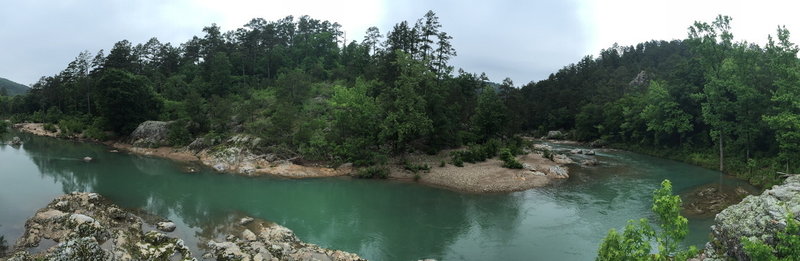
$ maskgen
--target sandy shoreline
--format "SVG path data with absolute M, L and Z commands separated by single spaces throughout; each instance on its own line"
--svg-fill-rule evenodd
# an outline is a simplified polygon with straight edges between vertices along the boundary
M 517 160 L 530 168 L 528 169 L 510 169 L 502 167 L 503 162 L 496 158 L 488 159 L 484 162 L 464 163 L 464 167 L 458 167 L 451 164 L 449 155 L 452 150 L 445 150 L 436 155 L 410 155 L 405 158 L 410 162 L 419 165 L 425 164 L 430 167 L 430 171 L 419 171 L 419 183 L 434 187 L 469 193 L 498 193 L 520 191 L 546 186 L 568 177 L 554 174 L 548 170 L 552 167 L 559 167 L 566 171 L 567 167 L 544 158 L 539 154 L 533 153 L 517 156 Z M 413 180 L 415 175 L 412 171 L 405 170 L 400 164 L 391 164 L 390 171 L 390 178 Z M 440 165 L 444 159 L 445 167 Z
M 419 176 L 416 182 L 428 186 L 469 193 L 498 193 L 520 191 L 549 185 L 556 181 L 568 178 L 567 169 L 564 164 L 556 163 L 534 152 L 517 156 L 517 160 L 525 165 L 526 169 L 510 169 L 502 167 L 502 161 L 496 158 L 472 164 L 464 162 L 464 167 L 457 167 L 451 164 L 450 153 L 454 150 L 445 150 L 436 155 L 414 154 L 407 155 L 405 159 L 413 164 L 430 166 L 430 170 L 418 172 Z M 134 147 L 130 144 L 118 141 L 101 143 L 115 149 L 138 155 L 164 158 L 185 163 L 198 163 L 222 173 L 250 176 L 273 176 L 294 179 L 351 176 L 356 170 L 349 163 L 336 168 L 298 165 L 288 161 L 268 161 L 263 155 L 254 155 L 237 148 L 229 148 L 223 151 L 212 152 L 207 149 L 197 152 L 184 148 L 167 147 L 151 148 Z M 61 138 L 58 132 L 47 132 L 41 123 L 21 123 L 12 126 L 18 130 L 36 135 Z M 413 172 L 404 169 L 399 159 L 396 158 L 388 165 L 391 179 L 413 181 L 415 176 Z M 67 137 L 68 138 L 84 141 L 89 141 L 79 136 Z M 561 170 L 565 174 L 558 174 Z M 445 165 L 441 166 L 443 160 Z

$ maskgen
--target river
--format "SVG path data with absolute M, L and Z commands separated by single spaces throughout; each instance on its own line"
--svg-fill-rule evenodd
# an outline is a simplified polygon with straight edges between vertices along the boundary
M 23 233 L 25 220 L 60 194 L 76 191 L 98 192 L 124 208 L 140 209 L 171 219 L 179 226 L 171 235 L 183 238 L 196 252 L 201 238 L 214 237 L 222 224 L 242 215 L 248 215 L 273 221 L 294 230 L 301 240 L 327 247 L 356 253 L 371 260 L 414 260 L 425 258 L 444 260 L 593 260 L 600 242 L 610 228 L 622 228 L 628 219 L 655 218 L 650 210 L 652 192 L 664 178 L 672 180 L 675 192 L 682 193 L 710 183 L 750 187 L 741 181 L 720 177 L 720 173 L 685 164 L 624 151 L 600 150 L 597 156 L 602 165 L 595 167 L 571 166 L 571 179 L 554 186 L 507 194 L 474 195 L 427 187 L 407 182 L 337 178 L 294 180 L 261 177 L 255 178 L 221 174 L 207 169 L 191 174 L 182 172 L 183 164 L 167 160 L 112 152 L 103 145 L 73 142 L 13 132 L 2 136 L 5 141 L 16 134 L 25 142 L 20 148 L 0 144 L 0 232 L 10 244 Z M 690 232 L 685 243 L 700 246 L 707 241 L 712 218 L 689 218 Z M 93 162 L 82 162 L 84 156 L 95 158 Z M 561 149 L 569 149 L 567 145 L 555 145 Z

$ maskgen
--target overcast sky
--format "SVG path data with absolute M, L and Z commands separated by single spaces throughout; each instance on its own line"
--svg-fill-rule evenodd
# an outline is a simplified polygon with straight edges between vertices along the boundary
M 0 18 L 0 76 L 25 84 L 35 83 L 39 77 L 58 73 L 84 49 L 94 53 L 101 49 L 109 50 L 116 41 L 126 39 L 134 43 L 142 43 L 153 37 L 178 45 L 195 35 L 202 36 L 201 28 L 216 22 L 225 31 L 236 29 L 255 17 L 275 20 L 290 15 L 298 16 L 306 14 L 318 19 L 334 21 L 342 25 L 348 40 L 361 40 L 367 27 L 378 26 L 384 35 L 395 23 L 405 20 L 412 22 L 423 16 L 428 9 L 438 13 L 444 30 L 454 37 L 452 42 L 458 53 L 452 64 L 471 72 L 486 72 L 492 81 L 499 82 L 506 77 L 511 77 L 517 85 L 546 78 L 552 72 L 587 55 L 594 55 L 616 42 L 622 45 L 631 45 L 652 39 L 667 40 L 686 38 L 687 27 L 697 20 L 710 21 L 718 14 L 733 16 L 732 27 L 736 39 L 763 44 L 769 34 L 774 34 L 777 25 L 785 25 L 794 35 L 793 42 L 799 42 L 800 18 L 796 14 L 800 1 L 782 0 L 739 1 L 735 0 L 672 0 L 668 1 L 630 0 L 504 0 L 482 1 L 446 0 L 373 1 L 367 0 L 227 0 L 223 1 L 201 0 L 26 0 L 22 1 L 3 1 Z

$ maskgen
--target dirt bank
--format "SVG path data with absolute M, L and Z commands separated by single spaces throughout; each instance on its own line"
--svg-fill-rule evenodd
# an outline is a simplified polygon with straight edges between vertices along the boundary
M 502 167 L 503 162 L 496 158 L 489 159 L 483 162 L 472 163 L 464 163 L 464 167 L 458 167 L 450 164 L 450 150 L 432 156 L 415 154 L 406 157 L 406 161 L 418 165 L 427 165 L 431 169 L 427 171 L 418 171 L 419 177 L 418 182 L 423 184 L 462 192 L 475 193 L 494 193 L 520 191 L 538 187 L 546 186 L 556 181 L 568 178 L 567 169 L 563 164 L 558 164 L 534 152 L 516 157 L 518 161 L 525 165 L 525 169 L 510 169 Z M 398 161 L 390 167 L 390 177 L 398 179 L 409 179 L 413 180 L 415 175 L 412 171 L 406 170 L 400 162 Z M 441 161 L 445 161 L 445 165 L 441 166 Z

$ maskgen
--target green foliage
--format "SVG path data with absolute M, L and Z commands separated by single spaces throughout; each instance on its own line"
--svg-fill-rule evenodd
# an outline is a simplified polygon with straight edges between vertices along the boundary
M 172 146 L 180 147 L 188 145 L 192 141 L 192 137 L 187 127 L 187 122 L 183 120 L 179 120 L 171 123 L 168 126 L 168 143 Z
M 464 161 L 461 155 L 462 154 L 452 154 L 452 164 L 455 166 L 459 167 L 463 167 L 464 165 Z
M 473 128 L 473 132 L 479 136 L 481 141 L 484 141 L 494 137 L 502 132 L 507 124 L 507 109 L 498 96 L 493 88 L 489 87 L 486 87 L 481 90 L 481 94 L 478 98 L 476 110 L 474 115 L 471 120 Z
M 659 254 L 665 256 L 672 256 L 676 251 L 679 242 L 683 240 L 688 233 L 688 220 L 684 217 L 680 215 L 682 204 L 680 197 L 672 194 L 672 185 L 669 180 L 665 180 L 661 183 L 661 187 L 654 192 L 652 211 L 656 214 L 661 231 L 661 233 L 657 240 L 659 244 Z
M 647 130 L 653 132 L 655 137 L 659 137 L 659 135 L 676 133 L 681 136 L 693 129 L 692 120 L 692 116 L 683 111 L 675 100 L 675 98 L 670 95 L 665 87 L 666 83 L 657 81 L 652 81 L 649 86 L 646 98 L 646 105 L 642 111 L 640 117 L 646 122 Z M 654 138 L 654 142 L 658 142 L 658 138 Z
M 682 251 L 677 250 L 678 243 L 688 234 L 688 226 L 687 219 L 680 215 L 681 203 L 680 197 L 672 194 L 672 186 L 670 180 L 663 180 L 660 188 L 654 191 L 652 209 L 658 218 L 658 223 L 661 230 L 657 232 L 650 225 L 648 219 L 641 219 L 637 222 L 630 219 L 621 236 L 612 228 L 601 244 L 598 254 L 597 260 L 684 260 L 697 254 L 697 249 L 693 247 Z M 650 243 L 653 239 L 659 243 L 658 253 L 650 255 L 651 249 Z
M 408 148 L 408 144 L 431 132 L 433 128 L 432 121 L 425 112 L 426 101 L 415 88 L 420 85 L 425 81 L 425 68 L 420 62 L 415 60 L 409 55 L 401 51 L 396 51 L 396 56 L 395 65 L 400 67 L 400 74 L 398 78 L 394 83 L 394 88 L 387 89 L 380 97 L 380 102 L 382 105 L 382 115 L 385 115 L 382 121 L 380 133 L 380 138 L 387 143 L 392 145 L 394 152 L 404 153 Z
M 0 120 L 0 134 L 3 134 L 7 132 L 10 125 L 7 121 L 3 120 Z
M 769 244 L 757 239 L 749 239 L 744 236 L 741 240 L 743 246 L 746 254 L 750 257 L 751 260 L 785 260 L 789 261 L 796 260 L 800 260 L 800 223 L 791 213 L 786 217 L 787 225 L 784 231 L 778 231 L 774 238 L 773 244 Z
M 510 149 L 506 148 L 503 148 L 500 152 L 500 159 L 504 162 L 503 167 L 507 168 L 516 169 L 522 169 L 523 165 L 515 159 L 515 158 Z
M 103 126 L 106 126 L 105 120 L 102 118 L 96 118 L 92 123 L 86 130 L 84 133 L 85 137 L 91 139 L 102 141 L 104 141 L 108 139 L 109 138 L 107 134 L 103 131 Z
M 651 250 L 650 239 L 655 236 L 655 231 L 651 228 L 647 219 L 641 219 L 637 222 L 633 220 L 629 220 L 621 236 L 614 228 L 610 230 L 600 246 L 596 260 L 600 261 L 635 260 L 654 260 L 650 254 Z
M 156 118 L 160 112 L 162 104 L 157 100 L 152 92 L 145 84 L 145 80 L 141 77 L 125 71 L 114 69 L 107 69 L 99 80 L 99 85 L 104 87 L 99 90 L 97 102 L 99 114 L 105 118 L 107 124 L 106 128 L 121 134 L 127 135 L 143 121 Z
M 415 174 L 416 174 L 421 171 L 427 172 L 431 169 L 429 165 L 425 164 L 416 164 L 409 162 L 406 161 L 403 165 L 405 170 L 407 170 Z
M 54 132 L 58 131 L 58 129 L 54 124 L 50 123 L 46 123 L 43 125 L 43 129 L 48 132 Z
M 554 154 L 549 150 L 543 150 L 542 153 L 543 153 L 543 157 L 552 161 L 554 160 Z
M 84 123 L 79 119 L 71 117 L 59 120 L 58 127 L 61 131 L 61 135 L 68 137 L 74 135 L 80 134 L 84 131 L 86 127 Z
M 356 174 L 356 177 L 364 179 L 368 179 L 375 178 L 385 179 L 388 177 L 389 173 L 389 169 L 385 167 L 381 166 L 368 166 L 370 167 L 365 167 L 358 170 Z

